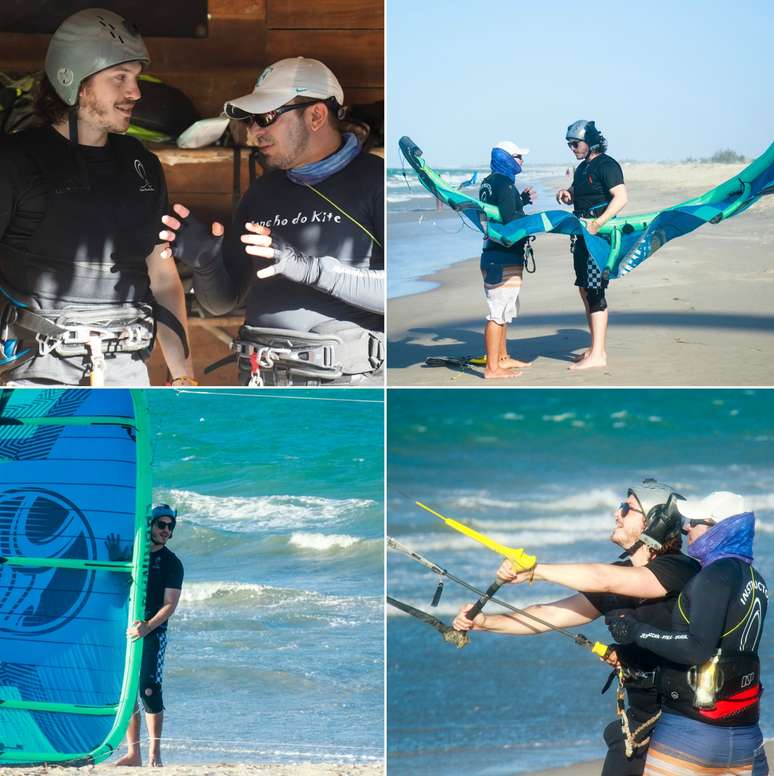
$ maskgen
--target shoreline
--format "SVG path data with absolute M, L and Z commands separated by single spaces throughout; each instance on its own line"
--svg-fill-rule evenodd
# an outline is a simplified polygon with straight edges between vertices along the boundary
M 12 776 L 22 774 L 26 776 L 49 776 L 53 772 L 59 772 L 64 776 L 68 774 L 108 774 L 161 773 L 171 776 L 250 776 L 255 773 L 264 776 L 383 776 L 385 769 L 382 763 L 361 765 L 351 764 L 325 764 L 313 762 L 306 762 L 295 764 L 254 764 L 217 762 L 212 764 L 166 765 L 161 769 L 145 765 L 141 767 L 116 767 L 113 763 L 104 762 L 96 766 L 69 767 L 52 765 L 29 768 L 18 768 L 0 767 L 0 776 Z
M 770 300 L 774 294 L 774 257 L 770 246 L 774 240 L 774 197 L 764 197 L 745 213 L 720 224 L 703 226 L 687 236 L 673 240 L 631 273 L 611 282 L 607 295 L 610 313 L 607 368 L 568 372 L 573 354 L 588 346 L 589 338 L 585 316 L 574 282 L 567 237 L 543 234 L 533 243 L 538 272 L 525 275 L 520 315 L 508 328 L 509 350 L 514 357 L 535 363 L 515 379 L 483 380 L 481 368 L 424 367 L 427 356 L 482 355 L 486 308 L 476 256 L 418 278 L 438 285 L 434 288 L 388 299 L 388 385 L 517 387 L 522 386 L 633 386 L 770 385 L 774 380 L 774 365 L 763 354 L 774 352 L 774 316 Z M 742 165 L 626 165 L 624 169 L 631 200 L 624 214 L 645 212 L 684 200 L 726 180 Z M 457 218 L 449 210 L 445 217 Z

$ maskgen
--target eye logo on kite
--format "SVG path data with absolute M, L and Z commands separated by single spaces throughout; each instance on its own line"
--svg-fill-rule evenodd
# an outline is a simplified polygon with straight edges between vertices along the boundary
M 97 542 L 88 521 L 79 508 L 63 495 L 45 489 L 29 488 L 7 490 L 0 494 L 0 555 L 8 557 L 97 560 Z M 66 625 L 83 609 L 94 582 L 94 571 L 77 568 L 53 568 L 49 566 L 18 566 L 3 563 L 0 567 L 0 632 L 29 635 L 49 633 Z

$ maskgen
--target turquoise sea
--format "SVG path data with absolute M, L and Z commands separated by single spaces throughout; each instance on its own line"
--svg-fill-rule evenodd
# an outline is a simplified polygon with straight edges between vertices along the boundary
M 701 497 L 716 489 L 741 492 L 757 515 L 755 567 L 774 585 L 774 394 L 769 390 L 391 390 L 388 397 L 388 533 L 416 552 L 483 589 L 493 580 L 500 558 L 412 504 L 415 498 L 449 517 L 467 522 L 506 545 L 524 547 L 544 562 L 613 561 L 620 551 L 609 542 L 614 510 L 630 486 L 652 476 L 670 484 L 688 497 Z M 580 762 L 604 756 L 602 730 L 615 716 L 614 693 L 599 694 L 609 672 L 596 658 L 557 633 L 523 638 L 474 633 L 468 647 L 457 651 L 428 626 L 388 606 L 387 671 L 388 773 L 392 776 L 421 773 L 497 776 Z M 439 577 L 402 554 L 388 553 L 388 594 L 448 621 L 475 596 L 447 580 L 438 608 L 430 608 Z M 501 590 L 503 597 L 517 607 L 563 598 L 571 592 L 554 584 L 539 583 Z M 761 648 L 764 687 L 774 687 L 774 624 L 769 617 Z M 770 691 L 763 695 L 761 723 L 765 737 L 774 737 L 774 702 Z M 579 630 L 592 639 L 610 641 L 605 626 L 598 621 Z
M 185 564 L 185 579 L 180 605 L 170 623 L 164 687 L 165 720 L 163 751 L 167 764 L 190 762 L 373 762 L 383 757 L 383 392 L 378 390 L 182 391 L 146 390 L 154 447 L 154 499 L 178 508 L 178 527 L 169 545 Z

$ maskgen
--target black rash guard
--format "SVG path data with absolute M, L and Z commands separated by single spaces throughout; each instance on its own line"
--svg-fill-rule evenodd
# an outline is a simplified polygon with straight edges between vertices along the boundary
M 492 173 L 483 180 L 479 192 L 479 197 L 483 202 L 498 206 L 503 224 L 525 216 L 523 206 L 531 202 L 529 195 L 525 192 L 521 194 L 513 183 L 504 175 L 500 173 Z M 481 264 L 484 271 L 486 261 L 493 261 L 503 265 L 523 263 L 526 237 L 509 247 L 488 239 L 484 240 Z
M 195 270 L 195 290 L 202 304 L 213 314 L 226 314 L 245 299 L 247 325 L 304 331 L 331 320 L 349 321 L 371 331 L 383 331 L 384 319 L 382 310 L 384 291 L 384 202 L 383 160 L 370 154 L 360 153 L 344 168 L 327 179 L 312 188 L 291 182 L 284 171 L 272 171 L 255 180 L 242 199 L 220 252 L 207 264 Z M 244 222 L 254 222 L 269 227 L 297 250 L 325 266 L 327 257 L 337 279 L 332 284 L 320 282 L 319 287 L 296 283 L 279 275 L 263 280 L 255 279 L 256 270 L 268 266 L 270 262 L 254 258 L 246 253 L 239 237 L 245 232 Z
M 571 190 L 573 197 L 574 214 L 584 217 L 600 216 L 612 199 L 610 192 L 613 187 L 624 183 L 624 178 L 622 170 L 618 162 L 606 154 L 601 154 L 592 159 L 581 162 L 575 171 Z
M 133 137 L 110 134 L 104 147 L 78 146 L 76 154 L 72 144 L 51 127 L 43 127 L 0 138 L 0 285 L 8 297 L 23 301 L 31 297 L 37 307 L 44 310 L 152 301 L 146 258 L 162 240 L 158 238 L 160 218 L 169 208 L 163 171 L 159 160 Z M 76 385 L 84 376 L 83 357 L 63 358 L 48 356 L 32 358 L 13 369 L 10 380 L 45 380 Z M 143 353 L 119 353 L 109 359 L 107 373 L 109 384 L 147 384 L 147 371 L 141 360 Z M 38 348 L 30 332 L 20 334 L 24 347 Z
M 151 618 L 164 606 L 164 589 L 182 589 L 184 573 L 183 565 L 177 556 L 165 546 L 160 549 L 150 553 L 150 558 L 147 587 L 145 613 L 146 620 Z M 158 626 L 159 629 L 167 629 L 167 621 Z
M 720 648 L 725 652 L 756 652 L 762 635 L 763 623 L 766 615 L 768 594 L 765 581 L 753 567 L 736 558 L 723 558 L 705 567 L 685 588 L 673 615 L 672 629 L 640 628 L 635 643 L 674 663 L 690 666 L 704 664 Z

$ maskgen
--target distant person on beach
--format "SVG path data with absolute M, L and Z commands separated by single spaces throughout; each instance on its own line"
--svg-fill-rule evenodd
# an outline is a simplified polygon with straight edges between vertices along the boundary
M 587 229 L 594 236 L 606 222 L 622 211 L 628 200 L 622 169 L 616 160 L 606 154 L 607 142 L 593 121 L 579 120 L 568 127 L 566 139 L 577 160 L 582 160 L 575 171 L 572 186 L 557 191 L 556 198 L 560 204 L 573 205 L 574 214 L 588 220 Z M 579 369 L 607 366 L 606 341 L 608 314 L 605 293 L 608 283 L 607 274 L 601 271 L 589 252 L 582 236 L 576 236 L 571 243 L 576 280 L 585 309 L 591 337 L 591 345 L 570 368 Z
M 612 612 L 605 618 L 613 637 L 620 643 L 650 650 L 664 662 L 660 669 L 659 688 L 662 694 L 663 712 L 654 730 L 645 766 L 645 775 L 729 773 L 765 776 L 769 771 L 759 723 L 760 703 L 762 692 L 760 664 L 757 652 L 762 638 L 768 598 L 766 582 L 752 565 L 755 517 L 746 507 L 743 496 L 728 492 L 714 492 L 705 499 L 678 503 L 688 538 L 688 553 L 698 560 L 703 569 L 684 588 L 670 624 L 662 626 L 641 622 L 630 612 Z
M 165 652 L 167 644 L 167 624 L 177 607 L 180 598 L 184 572 L 182 562 L 166 546 L 176 527 L 176 511 L 166 504 L 160 504 L 153 509 L 151 527 L 151 550 L 146 597 L 145 620 L 136 621 L 126 632 L 131 639 L 143 639 L 142 656 L 139 684 L 139 696 L 144 708 L 149 740 L 149 766 L 162 767 L 161 746 L 164 708 L 162 694 L 162 678 Z M 140 711 L 138 705 L 130 719 L 126 735 L 127 753 L 116 762 L 116 766 L 142 766 L 140 742 Z
M 669 486 L 646 479 L 642 485 L 629 489 L 626 498 L 615 511 L 615 527 L 609 539 L 625 552 L 614 564 L 538 564 L 527 572 L 516 573 L 508 560 L 503 563 L 497 573 L 501 580 L 514 583 L 542 580 L 558 583 L 582 592 L 560 600 L 527 607 L 526 611 L 558 627 L 579 627 L 615 610 L 632 609 L 641 622 L 663 627 L 670 622 L 678 595 L 700 569 L 698 562 L 681 553 L 681 518 L 674 505 L 680 496 Z M 604 731 L 604 740 L 609 747 L 601 776 L 640 776 L 643 772 L 650 734 L 660 714 L 659 695 L 652 681 L 660 661 L 645 649 L 613 645 L 614 651 L 608 661 L 615 665 L 622 664 L 626 670 L 625 686 L 629 707 L 619 706 L 619 718 L 608 724 Z M 548 627 L 514 614 L 478 614 L 472 623 L 465 615 L 471 606 L 464 606 L 453 622 L 454 629 L 487 631 L 511 635 L 532 635 L 549 631 Z
M 201 304 L 214 315 L 223 315 L 245 303 L 245 322 L 237 339 L 239 382 L 248 385 L 376 385 L 384 382 L 384 160 L 366 151 L 356 135 L 343 129 L 344 92 L 335 74 L 322 62 L 302 56 L 275 61 L 261 72 L 252 93 L 229 100 L 223 108 L 230 118 L 245 121 L 249 137 L 256 147 L 263 174 L 252 182 L 234 214 L 233 225 L 225 230 L 217 223 L 208 228 L 197 221 L 181 203 L 173 206 L 175 214 L 163 216 L 163 239 L 168 239 L 176 256 L 194 267 L 194 289 Z
M 483 377 L 490 379 L 518 377 L 521 373 L 513 370 L 531 365 L 530 363 L 511 358 L 507 351 L 507 325 L 518 315 L 526 248 L 529 238 L 524 238 L 509 248 L 490 239 L 485 239 L 480 262 L 485 294 L 489 310 L 485 332 L 486 364 Z M 511 141 L 500 141 L 492 150 L 490 166 L 491 172 L 482 182 L 478 196 L 483 202 L 498 206 L 503 224 L 525 215 L 523 206 L 534 202 L 536 198 L 535 190 L 527 186 L 520 194 L 515 185 L 515 178 L 522 170 L 524 156 L 530 151 L 521 148 Z

